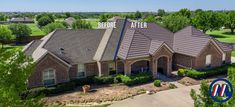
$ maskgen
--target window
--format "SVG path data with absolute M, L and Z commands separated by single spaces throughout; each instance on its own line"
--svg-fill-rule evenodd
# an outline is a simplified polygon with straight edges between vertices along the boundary
M 46 69 L 43 73 L 43 82 L 45 86 L 48 86 L 56 84 L 55 83 L 55 70 L 50 68 L 48 69 Z
M 112 75 L 116 74 L 116 69 L 115 62 L 111 62 L 108 64 L 109 74 Z
M 77 76 L 78 78 L 82 78 L 85 77 L 85 69 L 84 64 L 78 64 L 78 72 Z
M 212 56 L 211 55 L 207 55 L 206 58 L 206 66 L 210 67 L 211 65 L 211 58 Z
M 226 56 L 226 54 L 224 52 L 222 58 L 223 64 L 225 64 Z

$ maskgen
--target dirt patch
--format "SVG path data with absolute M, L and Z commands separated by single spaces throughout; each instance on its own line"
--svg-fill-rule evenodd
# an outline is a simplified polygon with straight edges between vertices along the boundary
M 155 87 L 152 82 L 147 84 L 145 84 L 131 87 L 121 84 L 102 85 L 91 85 L 91 87 L 92 91 L 86 94 L 83 93 L 80 86 L 75 91 L 62 94 L 63 95 L 56 95 L 44 98 L 43 100 L 46 104 L 47 105 L 62 105 L 71 104 L 88 103 L 93 102 L 98 103 L 110 101 L 116 101 L 121 100 L 137 95 L 145 93 L 147 90 L 156 92 L 168 89 L 168 83 L 162 83 L 164 84 L 160 87 Z
M 198 80 L 188 77 L 184 77 L 180 79 L 179 78 L 178 82 L 184 85 L 189 86 L 196 85 L 200 84 L 200 80 Z

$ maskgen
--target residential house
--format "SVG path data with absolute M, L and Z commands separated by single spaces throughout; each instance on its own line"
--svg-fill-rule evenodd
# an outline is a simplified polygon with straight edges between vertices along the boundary
M 68 17 L 70 18 L 66 18 L 65 21 L 68 25 L 71 29 L 73 22 L 76 20 L 72 17 Z
M 24 49 L 25 54 L 33 57 L 36 64 L 35 70 L 29 79 L 29 87 L 47 86 L 69 81 L 74 79 L 83 78 L 96 75 L 101 76 L 105 76 L 120 73 L 128 75 L 135 74 L 141 72 L 151 72 L 154 78 L 157 78 L 157 73 L 161 73 L 170 76 L 172 71 L 181 68 L 207 69 L 231 63 L 231 53 L 233 49 L 232 45 L 220 42 L 198 30 L 191 26 L 189 26 L 175 33 L 174 33 L 154 23 L 148 23 L 148 28 L 131 28 L 131 22 L 126 19 L 115 19 L 116 23 L 116 28 L 102 29 L 80 29 L 76 30 L 62 29 L 58 29 L 39 40 L 35 40 L 28 44 Z
M 17 17 L 15 18 L 11 18 L 9 22 L 12 23 L 34 23 L 34 20 L 28 17 Z

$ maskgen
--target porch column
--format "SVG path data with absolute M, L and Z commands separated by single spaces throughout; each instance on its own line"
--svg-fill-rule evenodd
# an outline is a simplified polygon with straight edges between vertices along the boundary
M 167 72 L 167 76 L 170 76 L 172 71 L 172 58 L 170 56 L 168 59 L 167 65 L 168 64 Z
M 130 64 L 126 61 L 124 61 L 124 71 L 125 75 L 131 75 L 131 69 Z
M 101 62 L 97 61 L 98 69 L 99 73 L 98 76 L 102 76 L 102 73 Z
M 157 63 L 158 63 L 156 58 L 154 59 L 152 59 L 151 63 L 152 61 L 152 74 L 154 79 L 158 78 L 157 77 Z

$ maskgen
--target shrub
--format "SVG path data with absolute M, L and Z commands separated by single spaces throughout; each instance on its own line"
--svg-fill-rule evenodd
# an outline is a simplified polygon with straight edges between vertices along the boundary
M 229 67 L 233 66 L 235 65 L 230 64 L 232 65 L 228 65 L 220 67 L 215 68 L 208 70 L 199 71 L 191 69 L 185 69 L 185 75 L 189 77 L 196 78 L 196 79 L 205 78 L 211 76 L 222 74 L 223 74 L 227 73 Z
M 69 91 L 74 89 L 76 86 L 74 82 L 65 82 L 67 83 L 62 83 L 52 87 L 40 87 L 31 89 L 26 91 L 21 94 L 22 99 L 31 98 L 35 98 L 39 96 L 46 96 L 52 94 L 57 94 L 63 92 Z
M 98 77 L 100 76 L 95 76 L 94 79 L 94 83 L 99 84 L 109 84 L 114 83 L 114 77 L 112 76 L 104 76 Z
M 161 81 L 159 80 L 155 80 L 154 82 L 154 86 L 159 87 L 161 86 Z
M 174 89 L 178 87 L 174 84 L 170 83 L 169 86 L 170 89 Z
M 121 83 L 122 82 L 122 78 L 125 78 L 123 76 L 125 75 L 120 74 L 114 77 L 114 83 Z
M 201 78 L 205 78 L 206 76 L 205 72 L 201 72 L 191 69 L 187 69 L 187 71 L 186 75 L 189 77 L 196 78 L 197 79 Z
M 146 83 L 152 81 L 152 75 L 147 73 L 140 73 L 140 74 L 129 76 L 123 76 L 121 79 L 123 83 L 129 86 L 141 84 Z
M 179 69 L 177 73 L 179 77 L 180 76 L 184 76 L 185 74 L 185 70 L 183 69 Z
M 77 79 L 76 80 L 72 80 L 75 84 L 77 86 L 81 86 L 94 83 L 93 78 L 95 77 L 93 76 L 89 76 L 89 77 Z

